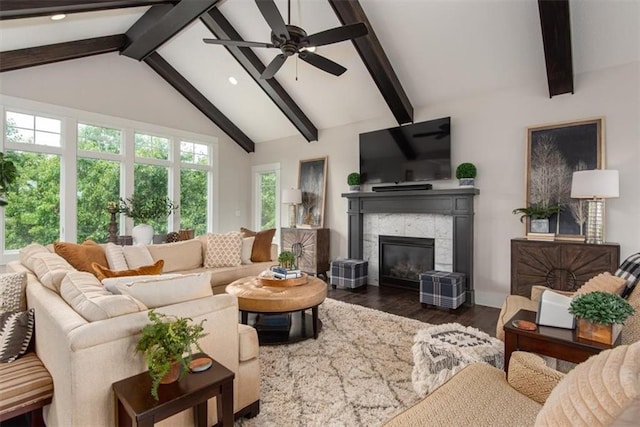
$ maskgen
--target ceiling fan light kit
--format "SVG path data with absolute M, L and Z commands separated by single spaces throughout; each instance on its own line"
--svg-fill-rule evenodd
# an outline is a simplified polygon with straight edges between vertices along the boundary
M 279 48 L 282 53 L 278 54 L 266 67 L 260 77 L 264 79 L 272 78 L 282 66 L 288 57 L 298 54 L 299 59 L 328 73 L 338 76 L 344 73 L 347 69 L 331 60 L 312 51 L 316 47 L 340 42 L 364 36 L 368 34 L 367 26 L 363 23 L 355 23 L 322 31 L 308 36 L 306 31 L 300 27 L 285 23 L 273 0 L 256 0 L 257 6 L 271 30 L 271 43 L 246 41 L 242 40 L 203 39 L 204 43 L 243 47 Z

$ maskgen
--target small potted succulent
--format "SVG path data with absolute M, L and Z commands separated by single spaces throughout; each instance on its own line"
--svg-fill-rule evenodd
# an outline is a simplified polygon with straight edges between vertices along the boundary
M 294 255 L 293 252 L 288 251 L 284 251 L 279 254 L 278 258 L 278 262 L 280 266 L 288 270 L 291 270 L 295 268 L 296 260 Z
M 523 222 L 527 217 L 530 221 L 530 232 L 537 233 L 549 233 L 549 218 L 555 214 L 559 213 L 561 211 L 561 207 L 557 205 L 546 206 L 539 204 L 533 204 L 525 208 L 518 208 L 513 210 L 511 214 L 521 214 L 520 221 Z
M 360 174 L 357 172 L 353 172 L 349 174 L 347 178 L 347 182 L 349 186 L 349 190 L 353 192 L 356 192 L 360 190 L 361 178 Z
M 4 153 L 0 152 L 0 206 L 6 206 L 7 203 L 3 196 L 4 196 L 8 188 L 15 182 L 18 177 L 18 172 L 16 167 L 14 163 Z
M 141 336 L 136 346 L 136 351 L 144 353 L 146 361 L 152 381 L 151 395 L 157 400 L 159 384 L 166 384 L 177 381 L 188 371 L 188 366 L 192 359 L 194 345 L 201 352 L 203 352 L 197 341 L 205 336 L 203 324 L 204 320 L 197 324 L 191 324 L 192 319 L 167 315 L 150 310 L 148 316 L 151 322 L 143 327 Z
M 578 337 L 611 345 L 615 342 L 621 330 L 623 322 L 636 311 L 624 298 L 617 294 L 608 292 L 596 291 L 576 296 L 571 302 L 569 308 L 569 313 L 573 314 L 577 319 L 577 333 Z
M 477 170 L 476 166 L 472 163 L 465 162 L 467 163 L 461 163 L 456 169 L 456 178 L 459 179 L 459 187 L 474 187 L 475 182 L 475 178 L 477 174 Z

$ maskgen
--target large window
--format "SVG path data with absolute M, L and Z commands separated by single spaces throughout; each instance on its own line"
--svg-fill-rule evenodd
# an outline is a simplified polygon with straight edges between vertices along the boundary
M 253 172 L 254 190 L 253 194 L 254 198 L 254 228 L 261 230 L 275 228 L 279 229 L 280 225 L 280 212 L 279 203 L 280 199 L 279 195 L 280 189 L 279 178 L 280 168 L 279 164 L 270 164 L 268 165 L 253 166 Z
M 181 207 L 169 219 L 150 223 L 158 234 L 183 228 L 193 228 L 199 235 L 213 230 L 214 199 L 213 186 L 216 161 L 215 139 L 188 133 L 111 117 L 72 111 L 61 107 L 50 106 L 57 116 L 26 111 L 24 105 L 36 105 L 26 101 L 17 101 L 20 108 L 13 109 L 0 105 L 0 111 L 4 117 L 4 134 L 0 144 L 0 151 L 5 152 L 18 167 L 18 180 L 5 197 L 9 204 L 0 211 L 0 255 L 0 264 L 15 257 L 8 254 L 33 242 L 48 244 L 58 240 L 69 241 L 82 241 L 89 239 L 105 243 L 108 238 L 109 215 L 106 209 L 108 202 L 128 197 L 135 193 L 142 195 L 165 195 Z M 121 216 L 120 234 L 130 234 L 131 221 Z M 89 121 L 79 119 L 84 116 L 93 118 Z

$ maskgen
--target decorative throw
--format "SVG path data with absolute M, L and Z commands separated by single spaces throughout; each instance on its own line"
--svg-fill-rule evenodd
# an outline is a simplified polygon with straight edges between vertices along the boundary
M 21 311 L 26 310 L 26 303 L 25 292 L 27 280 L 26 277 L 26 273 L 23 272 L 19 273 L 14 273 L 0 274 L 0 312 L 13 311 Z
M 608 272 L 604 272 L 592 278 L 583 284 L 575 293 L 575 295 L 580 295 L 596 291 L 600 291 L 612 293 L 620 294 L 625 287 L 627 281 L 623 278 L 612 275 Z
M 257 232 L 241 227 L 241 232 L 243 237 L 255 237 L 252 249 L 251 258 L 251 262 L 264 262 L 271 261 L 271 246 L 275 232 L 275 228 L 264 230 Z
M 29 346 L 33 332 L 34 324 L 34 309 L 24 311 L 16 311 L 0 313 L 0 362 L 11 362 L 15 360 L 26 352 Z
M 132 269 L 118 270 L 112 270 L 96 263 L 92 263 L 92 267 L 97 278 L 101 281 L 106 278 L 131 276 L 148 275 L 158 275 L 162 273 L 164 264 L 164 260 L 159 260 L 153 264 Z
M 627 281 L 625 290 L 623 291 L 622 296 L 626 298 L 633 290 L 636 285 L 640 279 L 640 253 L 636 253 L 628 257 L 619 267 L 615 273 L 615 275 L 624 279 Z
M 436 389 L 464 367 L 472 363 L 485 362 L 501 369 L 504 363 L 504 343 L 475 328 L 465 326 L 455 323 L 449 323 L 430 327 L 421 330 L 415 335 L 413 347 L 414 366 L 412 374 L 412 381 L 415 390 L 420 396 L 424 396 Z
M 208 233 L 207 237 L 207 241 L 204 265 L 207 268 L 232 267 L 241 265 L 241 257 L 242 238 L 240 233 L 236 232 L 231 232 L 223 234 Z

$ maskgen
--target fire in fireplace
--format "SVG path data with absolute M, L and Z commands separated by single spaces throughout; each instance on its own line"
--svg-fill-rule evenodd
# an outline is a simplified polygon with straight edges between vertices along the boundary
M 381 235 L 379 238 L 379 282 L 380 286 L 388 286 L 414 290 L 419 291 L 419 275 L 424 272 L 434 269 L 434 239 L 430 238 L 422 238 L 398 236 L 385 236 Z

